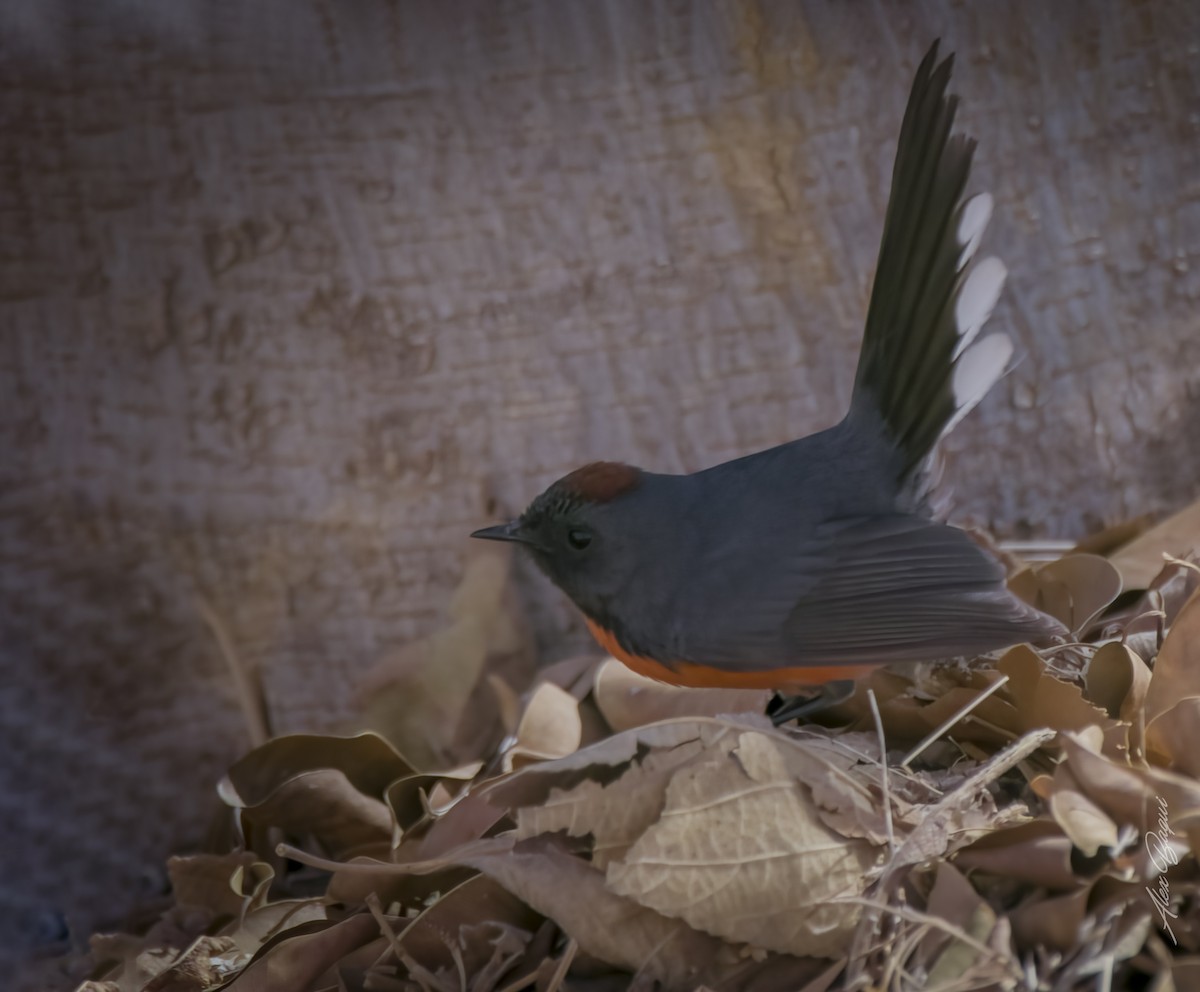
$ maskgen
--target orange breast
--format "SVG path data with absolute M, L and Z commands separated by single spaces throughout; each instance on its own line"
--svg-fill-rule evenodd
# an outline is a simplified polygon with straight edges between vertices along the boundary
M 818 685 L 833 681 L 856 678 L 875 669 L 877 665 L 810 666 L 769 668 L 753 671 L 736 671 L 679 661 L 664 663 L 645 656 L 633 654 L 622 648 L 613 634 L 589 618 L 585 617 L 588 628 L 598 643 L 615 658 L 637 673 L 656 680 L 680 686 L 710 688 L 791 689 L 796 687 Z

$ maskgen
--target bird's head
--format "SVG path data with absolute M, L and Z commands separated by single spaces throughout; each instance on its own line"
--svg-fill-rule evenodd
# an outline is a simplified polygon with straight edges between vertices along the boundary
M 622 507 L 627 507 L 643 481 L 640 469 L 615 462 L 592 462 L 556 481 L 532 501 L 522 515 L 511 522 L 475 531 L 472 537 L 521 543 L 529 551 L 540 569 L 587 614 L 594 617 L 604 615 L 606 601 L 627 577 L 632 558 L 627 550 L 630 536 L 622 521 Z

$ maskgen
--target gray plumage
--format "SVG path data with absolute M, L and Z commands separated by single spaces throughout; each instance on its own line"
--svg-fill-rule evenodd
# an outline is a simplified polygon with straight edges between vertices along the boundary
M 970 655 L 1063 633 L 1061 626 L 1008 593 L 1002 566 L 962 531 L 932 519 L 925 503 L 929 462 L 938 439 L 981 399 L 1007 366 L 1012 346 L 1003 335 L 978 336 L 1003 286 L 1005 267 L 994 258 L 970 266 L 991 212 L 991 197 L 963 198 L 975 142 L 951 133 L 957 99 L 946 95 L 952 59 L 936 64 L 936 43 L 918 68 L 898 141 L 893 180 L 851 407 L 844 420 L 828 430 L 689 475 L 661 475 L 607 463 L 585 468 L 552 485 L 512 524 L 477 532 L 478 536 L 522 541 L 548 576 L 631 654 L 734 671 L 911 660 Z

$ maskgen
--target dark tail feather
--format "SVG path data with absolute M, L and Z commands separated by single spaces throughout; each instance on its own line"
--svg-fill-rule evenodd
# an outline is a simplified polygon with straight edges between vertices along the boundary
M 980 400 L 1002 374 L 1013 352 L 1010 340 L 1000 333 L 977 339 L 997 300 L 1006 274 L 1004 264 L 992 256 L 969 266 L 990 217 L 993 202 L 987 193 L 962 201 L 975 145 L 974 140 L 951 133 L 958 98 L 946 94 L 954 56 L 937 64 L 936 41 L 917 70 L 898 141 L 891 191 L 855 384 L 853 406 L 866 406 L 883 419 L 891 439 L 902 454 L 901 481 L 913 478 L 924 466 L 937 441 Z

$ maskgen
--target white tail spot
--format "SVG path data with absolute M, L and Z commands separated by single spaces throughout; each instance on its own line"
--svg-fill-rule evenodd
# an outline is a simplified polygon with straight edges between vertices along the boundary
M 1012 341 L 1005 334 L 997 333 L 980 339 L 964 351 L 955 363 L 952 385 L 956 410 L 943 433 L 947 433 L 972 409 L 981 401 L 988 391 L 1003 374 L 1013 353 Z
M 1007 273 L 1005 265 L 997 258 L 993 256 L 981 260 L 968 275 L 959 290 L 955 303 L 955 320 L 959 338 L 954 354 L 954 359 L 963 354 L 992 313 L 1004 285 Z
M 965 202 L 960 209 L 957 239 L 962 249 L 957 266 L 960 271 L 975 254 L 991 218 L 994 204 L 992 196 L 986 192 L 977 195 Z

